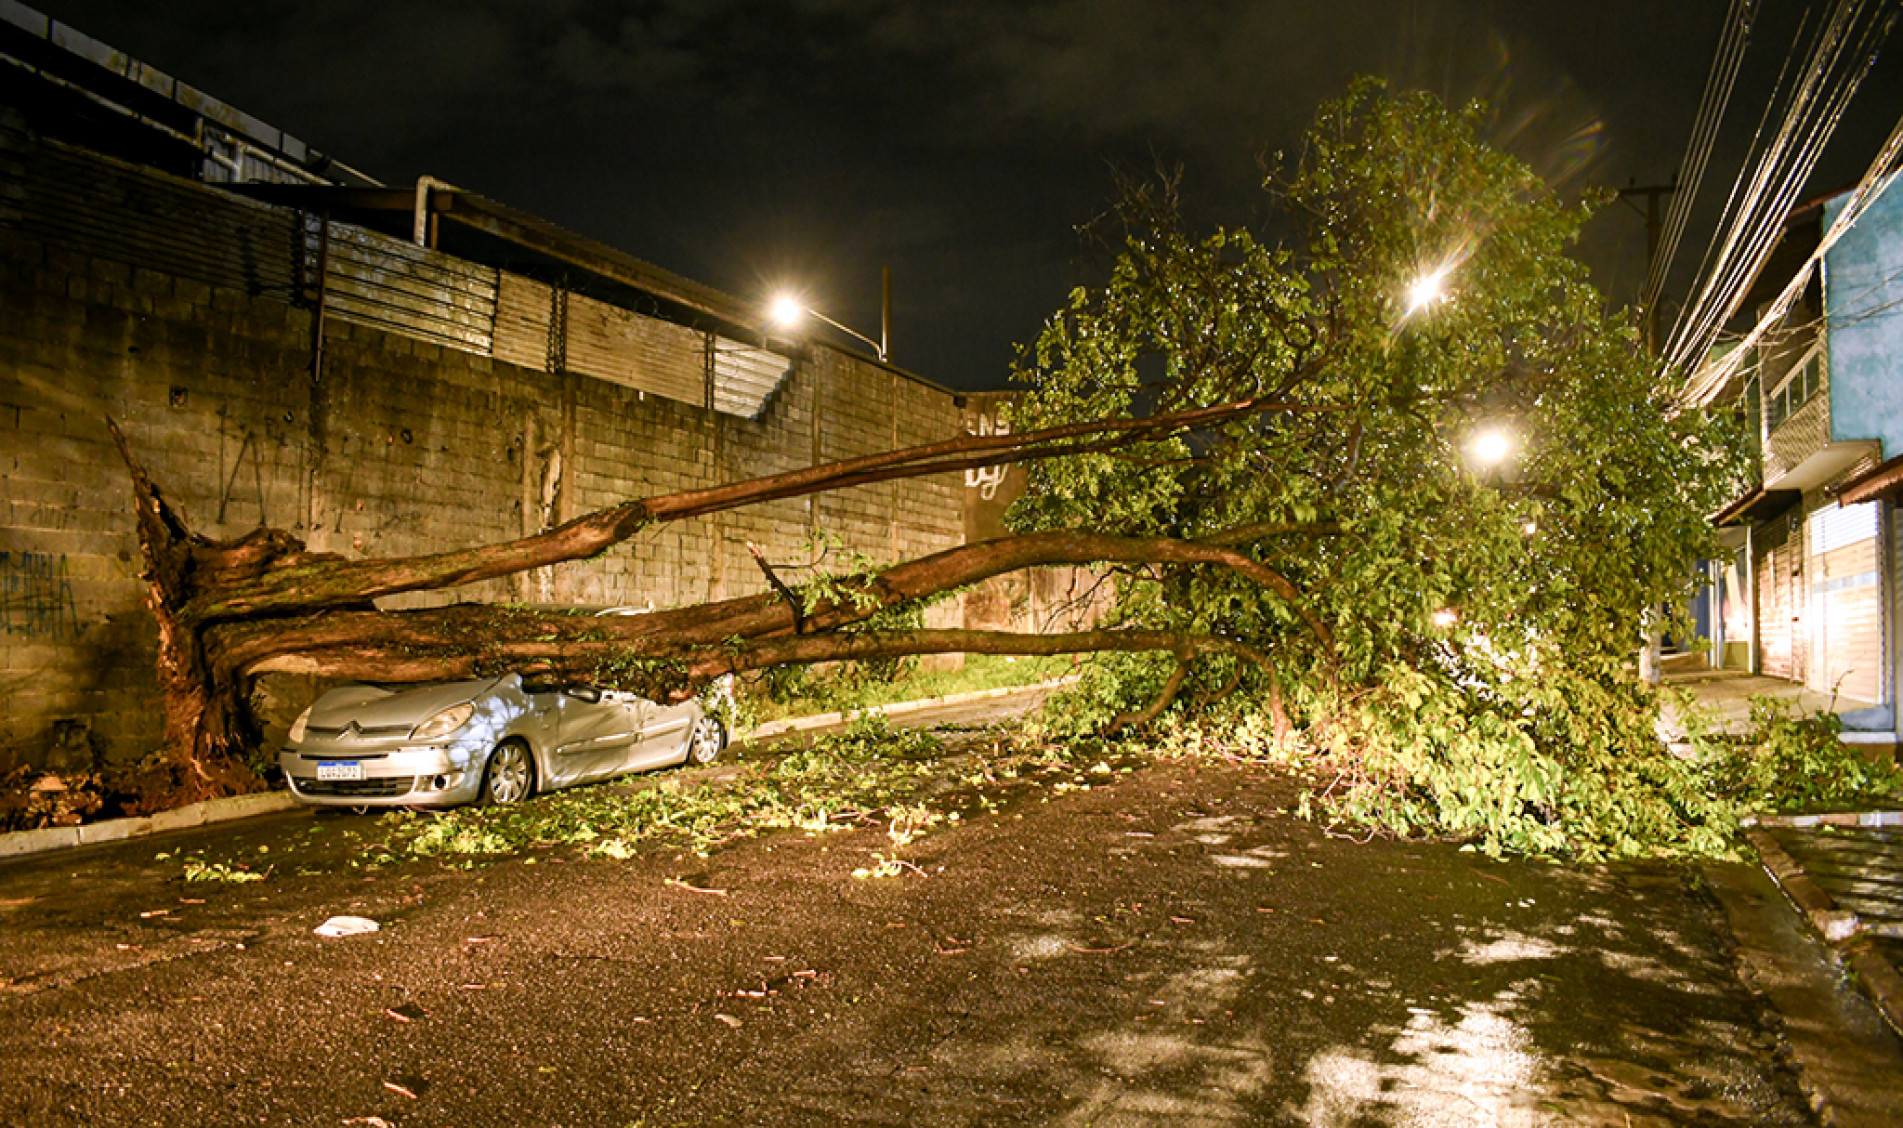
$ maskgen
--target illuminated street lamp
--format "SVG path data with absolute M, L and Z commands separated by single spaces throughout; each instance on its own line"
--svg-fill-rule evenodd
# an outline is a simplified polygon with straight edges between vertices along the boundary
M 803 318 L 810 317 L 871 347 L 881 363 L 889 360 L 886 339 L 877 341 L 806 305 L 793 295 L 784 293 L 774 297 L 767 310 L 772 321 L 783 329 L 790 332 L 796 330 Z M 883 319 L 889 327 L 889 272 L 887 272 L 885 303 L 888 311 Z M 882 326 L 882 338 L 889 337 L 889 330 Z
M 1407 313 L 1411 315 L 1425 309 L 1433 304 L 1446 298 L 1444 283 L 1447 272 L 1447 267 L 1441 267 L 1416 279 L 1409 287 Z
M 1514 446 L 1512 438 L 1506 431 L 1498 429 L 1489 429 L 1476 436 L 1470 447 L 1470 453 L 1475 463 L 1482 467 L 1491 467 L 1499 464 L 1511 455 Z

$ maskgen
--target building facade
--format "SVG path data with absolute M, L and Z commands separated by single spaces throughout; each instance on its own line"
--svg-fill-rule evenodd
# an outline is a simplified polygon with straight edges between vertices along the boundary
M 1742 416 L 1761 479 L 1715 517 L 1731 554 L 1714 565 L 1708 615 L 1715 663 L 1802 683 L 1811 690 L 1837 696 L 1849 741 L 1894 745 L 1899 674 L 1899 563 L 1895 508 L 1903 492 L 1903 191 L 1885 191 L 1823 255 L 1805 290 L 1742 362 L 1729 393 Z M 1810 205 L 1793 216 L 1778 252 L 1765 271 L 1766 291 L 1781 289 L 1836 221 L 1849 199 L 1842 195 Z

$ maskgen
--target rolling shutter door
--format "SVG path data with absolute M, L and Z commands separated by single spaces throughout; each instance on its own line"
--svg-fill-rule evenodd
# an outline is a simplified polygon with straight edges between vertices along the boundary
M 1809 525 L 1809 556 L 1806 573 L 1810 610 L 1812 653 L 1808 682 L 1813 689 L 1862 702 L 1879 703 L 1884 697 L 1881 596 L 1882 588 L 1878 559 L 1879 512 L 1876 502 L 1846 507 L 1832 506 L 1813 513 Z
M 1792 612 L 1790 596 L 1791 568 L 1791 550 L 1788 544 L 1789 524 L 1787 519 L 1781 518 L 1768 525 L 1757 541 L 1758 554 L 1754 562 L 1758 590 L 1760 670 L 1765 676 L 1794 678 L 1794 656 L 1792 644 Z

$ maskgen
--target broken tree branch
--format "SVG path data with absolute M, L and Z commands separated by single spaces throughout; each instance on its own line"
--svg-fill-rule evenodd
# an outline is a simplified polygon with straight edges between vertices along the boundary
M 195 584 L 182 613 L 197 623 L 355 604 L 403 592 L 453 587 L 592 556 L 629 538 L 650 524 L 864 484 L 1111 449 L 1139 441 L 1150 441 L 1237 418 L 1269 412 L 1320 413 L 1339 411 L 1340 407 L 1263 398 L 1138 419 L 1104 420 L 1007 435 L 970 435 L 896 451 L 859 457 L 717 487 L 630 501 L 580 517 L 550 531 L 490 546 L 408 558 L 348 561 L 293 552 L 255 575 L 212 571 L 212 585 Z M 1108 436 L 1096 444 L 1072 442 L 1083 436 Z
M 1140 710 L 1120 712 L 1104 730 L 1104 736 L 1114 736 L 1127 728 L 1148 724 L 1163 712 L 1177 697 L 1190 671 L 1190 662 L 1179 658 L 1178 664 L 1155 699 L 1147 706 Z

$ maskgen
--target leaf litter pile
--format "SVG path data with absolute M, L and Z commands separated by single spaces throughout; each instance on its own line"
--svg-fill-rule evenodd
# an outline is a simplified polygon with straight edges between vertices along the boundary
M 1035 789 L 1054 794 L 1105 783 L 1140 760 L 1119 748 L 1114 769 L 1093 741 L 1046 742 L 998 728 L 940 734 L 889 727 L 882 717 L 870 716 L 805 748 L 741 763 L 737 771 L 644 777 L 538 796 L 529 802 L 505 807 L 467 807 L 446 811 L 396 809 L 341 832 L 355 843 L 340 856 L 333 851 L 305 858 L 295 843 L 272 859 L 280 873 L 315 874 L 342 867 L 372 869 L 423 860 L 464 868 L 534 851 L 568 847 L 580 858 L 626 859 L 650 843 L 702 854 L 734 841 L 783 830 L 815 834 L 860 827 L 884 826 L 893 846 L 862 877 L 890 877 L 910 867 L 896 853 L 932 828 L 998 813 Z M 238 880 L 254 880 L 253 857 L 217 862 L 191 861 L 201 873 L 213 868 Z

